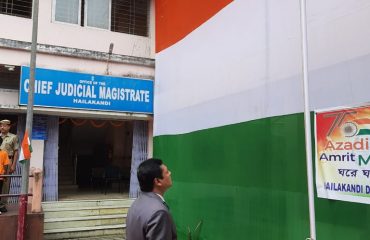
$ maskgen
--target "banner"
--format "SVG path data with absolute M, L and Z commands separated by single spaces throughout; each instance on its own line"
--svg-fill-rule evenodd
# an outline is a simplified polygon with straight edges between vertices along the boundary
M 38 106 L 77 109 L 95 110 L 114 111 L 153 114 L 153 81 L 151 80 L 129 78 L 97 75 L 82 73 L 54 70 L 37 68 L 35 78 L 34 105 Z M 29 67 L 22 66 L 21 70 L 20 89 L 20 105 L 26 105 L 28 101 L 29 75 L 30 71 Z
M 370 140 L 370 106 L 363 106 L 329 111 L 315 112 L 316 168 L 316 184 L 318 197 L 339 200 L 370 204 Z

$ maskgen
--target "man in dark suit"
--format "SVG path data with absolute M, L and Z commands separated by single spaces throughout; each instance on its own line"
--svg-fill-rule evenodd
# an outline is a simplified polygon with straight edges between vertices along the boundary
M 151 158 L 141 163 L 138 168 L 137 175 L 142 193 L 133 203 L 128 212 L 126 224 L 126 240 L 177 240 L 176 228 L 171 215 L 163 197 L 165 192 L 172 186 L 171 173 L 160 159 L 155 159 Z

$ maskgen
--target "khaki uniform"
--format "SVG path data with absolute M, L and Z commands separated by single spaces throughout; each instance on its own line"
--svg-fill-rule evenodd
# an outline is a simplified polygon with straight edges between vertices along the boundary
M 9 167 L 16 159 L 13 159 L 14 153 L 15 150 L 19 150 L 19 143 L 17 135 L 10 133 L 5 134 L 7 135 L 1 135 L 3 142 L 0 147 L 0 150 L 7 152 L 10 162 L 10 163 Z M 4 183 L 2 188 L 2 192 L 3 194 L 7 194 L 9 193 L 10 183 L 10 179 L 9 179 L 5 182 Z
M 3 141 L 2 146 L 1 144 L 0 149 L 5 151 L 7 152 L 10 159 L 14 156 L 14 151 L 19 149 L 19 143 L 17 135 L 15 135 L 11 133 L 7 133 L 6 135 L 2 135 Z

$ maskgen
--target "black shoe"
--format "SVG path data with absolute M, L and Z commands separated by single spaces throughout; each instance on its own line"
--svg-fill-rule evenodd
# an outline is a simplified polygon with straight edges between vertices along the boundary
M 0 212 L 4 213 L 8 211 L 6 208 L 7 207 L 2 207 L 1 209 L 0 207 Z

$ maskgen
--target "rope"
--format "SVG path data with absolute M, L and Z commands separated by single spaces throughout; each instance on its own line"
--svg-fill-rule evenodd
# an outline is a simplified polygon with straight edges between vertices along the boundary
M 81 122 L 79 122 L 73 119 L 70 119 L 73 124 L 77 126 L 81 126 L 85 124 L 87 122 L 86 118 L 85 120 L 81 120 Z
M 104 125 L 105 127 L 106 121 L 102 121 L 101 124 L 98 124 L 93 121 L 95 120 L 90 120 L 90 123 L 93 127 L 98 128 L 102 128 Z
M 63 124 L 64 123 L 69 119 L 67 118 L 62 119 L 64 120 L 59 119 L 59 125 Z
M 116 123 L 112 121 L 109 121 L 112 126 L 115 127 L 120 127 L 124 125 L 124 122 L 122 121 Z

